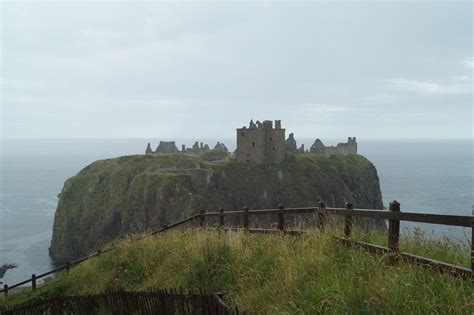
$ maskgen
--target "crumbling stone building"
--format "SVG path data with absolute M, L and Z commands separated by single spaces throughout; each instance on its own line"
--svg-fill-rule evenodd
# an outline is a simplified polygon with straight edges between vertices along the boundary
M 324 145 L 320 139 L 316 139 L 310 149 L 310 153 L 318 153 L 323 154 L 327 156 L 336 155 L 344 155 L 357 154 L 357 146 L 356 137 L 348 137 L 347 143 L 338 143 L 335 147 L 333 146 L 328 147 Z
M 170 154 L 179 153 L 200 155 L 202 159 L 210 161 L 214 161 L 223 160 L 229 156 L 229 152 L 227 148 L 224 143 L 218 142 L 213 149 L 210 149 L 209 145 L 201 142 L 196 141 L 192 147 L 188 148 L 183 144 L 180 151 L 176 146 L 175 141 L 161 141 L 155 151 L 152 150 L 150 142 L 148 144 L 144 154 Z
M 164 141 L 160 141 L 159 145 L 158 146 L 154 152 L 151 148 L 151 143 L 148 143 L 147 146 L 145 153 L 147 154 L 158 153 L 166 154 L 179 152 L 178 148 L 176 146 L 175 141 L 170 141 L 168 142 Z
M 210 150 L 209 145 L 202 142 L 198 143 L 200 142 L 196 141 L 191 148 L 186 148 L 186 145 L 183 144 L 182 146 L 181 153 L 199 154 Z
M 255 123 L 251 120 L 248 129 L 247 127 L 239 128 L 237 130 L 237 148 L 235 153 L 237 161 L 242 161 L 250 163 L 261 164 L 267 163 L 270 164 L 276 164 L 281 162 L 284 160 L 286 151 L 285 140 L 285 129 L 281 128 L 281 120 L 275 120 L 275 128 L 273 128 L 273 122 L 269 120 L 266 120 L 262 123 L 258 121 Z
M 285 129 L 281 128 L 281 120 L 276 120 L 274 129 L 272 121 L 266 120 L 262 123 L 258 121 L 255 123 L 251 119 L 249 127 L 237 128 L 237 148 L 235 152 L 235 156 L 238 161 L 257 164 L 276 164 L 281 162 L 288 156 L 293 154 L 308 153 L 305 149 L 303 143 L 299 148 L 292 132 L 285 141 Z M 340 143 L 335 146 L 326 147 L 320 139 L 316 139 L 309 152 L 313 153 L 324 154 L 324 156 L 357 154 L 357 143 L 355 137 L 349 137 L 347 143 Z
M 313 153 L 322 154 L 326 156 L 357 154 L 357 143 L 355 137 L 349 137 L 347 143 L 339 143 L 335 146 L 325 146 L 320 139 L 316 139 L 310 149 L 305 151 L 303 143 L 298 149 L 297 142 L 292 132 L 286 140 L 285 138 L 285 129 L 281 128 L 281 120 L 275 120 L 275 126 L 273 126 L 273 121 L 267 120 L 260 122 L 251 120 L 248 127 L 237 128 L 237 147 L 234 153 L 235 158 L 239 161 L 248 163 L 259 164 L 276 164 L 280 163 L 288 156 L 296 154 Z M 219 161 L 227 159 L 230 155 L 228 149 L 223 143 L 217 142 L 213 149 L 210 149 L 209 145 L 196 141 L 190 149 L 183 145 L 180 151 L 176 146 L 175 141 L 161 141 L 155 152 L 151 149 L 151 145 L 149 142 L 145 154 L 171 154 L 175 153 L 194 154 L 199 155 L 202 159 L 210 161 Z

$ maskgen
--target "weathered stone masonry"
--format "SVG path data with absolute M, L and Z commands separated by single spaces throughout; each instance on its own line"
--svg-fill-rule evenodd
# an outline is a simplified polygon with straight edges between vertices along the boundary
M 213 149 L 210 149 L 208 144 L 201 142 L 196 141 L 192 147 L 193 148 L 187 148 L 184 144 L 179 151 L 174 141 L 161 141 L 155 151 L 152 150 L 150 142 L 148 143 L 144 154 L 173 154 L 177 153 L 192 154 L 199 155 L 203 160 L 212 161 L 217 161 L 226 159 L 229 155 L 227 147 L 222 143 L 218 142 Z
M 320 139 L 316 139 L 310 149 L 310 153 L 319 153 L 328 156 L 340 154 L 338 155 L 344 155 L 357 154 L 357 146 L 356 137 L 348 137 L 348 143 L 338 143 L 335 147 L 333 146 L 328 147 L 324 146 L 324 145 Z
M 248 129 L 245 127 L 237 129 L 237 140 L 236 159 L 239 161 L 243 161 L 251 163 L 260 164 L 268 163 L 269 164 L 276 164 L 282 162 L 285 157 L 285 129 L 281 129 L 281 121 L 275 121 L 275 128 L 273 128 L 273 122 L 268 120 L 261 123 L 258 120 L 255 125 L 252 120 Z
M 295 154 L 303 154 L 309 152 L 323 154 L 327 156 L 357 154 L 357 143 L 355 137 L 349 137 L 347 143 L 340 143 L 335 146 L 325 147 L 321 140 L 316 139 L 309 151 L 305 151 L 304 144 L 298 148 L 293 132 L 289 136 L 285 141 L 285 129 L 281 128 L 281 120 L 275 120 L 275 129 L 271 121 L 267 120 L 262 123 L 257 120 L 255 124 L 251 119 L 249 127 L 237 128 L 237 148 L 235 152 L 235 156 L 238 161 L 257 164 L 276 164 L 282 162 L 287 156 Z
M 237 147 L 234 153 L 235 158 L 239 161 L 248 163 L 259 164 L 277 164 L 282 162 L 286 157 L 294 154 L 315 153 L 322 154 L 326 156 L 337 155 L 344 155 L 357 154 L 357 143 L 355 137 L 348 137 L 347 143 L 339 143 L 335 146 L 325 146 L 320 139 L 316 139 L 310 149 L 305 151 L 304 144 L 298 148 L 293 132 L 285 141 L 285 129 L 281 127 L 281 120 L 275 120 L 275 125 L 273 128 L 273 122 L 269 120 L 253 122 L 251 119 L 248 127 L 237 128 Z M 223 143 L 217 142 L 216 146 L 211 150 L 207 144 L 195 142 L 192 148 L 187 148 L 183 144 L 181 150 L 177 148 L 174 141 L 165 142 L 161 140 L 159 145 L 155 151 L 151 150 L 151 145 L 149 142 L 145 154 L 170 154 L 175 153 L 198 154 L 205 160 L 212 161 L 224 160 L 230 156 L 228 149 Z

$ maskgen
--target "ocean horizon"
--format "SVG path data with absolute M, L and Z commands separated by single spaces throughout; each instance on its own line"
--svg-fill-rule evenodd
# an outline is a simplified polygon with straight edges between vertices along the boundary
M 52 268 L 52 263 L 49 257 L 48 249 L 51 239 L 54 216 L 59 194 L 66 179 L 74 175 L 93 161 L 125 155 L 143 154 L 149 141 L 155 149 L 159 141 L 146 139 L 3 139 L 0 148 L 1 173 L 0 194 L 0 264 L 15 263 L 18 267 L 7 272 L 3 279 L 4 283 L 13 284 L 30 277 L 32 273 L 42 273 Z M 472 215 L 473 205 L 473 140 L 368 140 L 358 139 L 358 153 L 368 158 L 377 168 L 381 187 L 384 205 L 395 199 L 400 202 L 403 211 L 463 215 Z M 402 223 L 402 234 L 413 234 L 419 227 L 426 238 L 447 238 L 455 242 L 469 242 L 470 230 L 463 228 L 424 224 Z M 224 142 L 231 152 L 235 149 L 235 139 L 202 139 L 212 147 L 219 141 Z M 195 141 L 191 139 L 175 139 L 179 149 L 183 143 L 190 147 Z M 304 144 L 306 149 L 310 147 L 314 139 L 298 139 L 298 145 Z M 328 146 L 347 140 L 322 140 Z

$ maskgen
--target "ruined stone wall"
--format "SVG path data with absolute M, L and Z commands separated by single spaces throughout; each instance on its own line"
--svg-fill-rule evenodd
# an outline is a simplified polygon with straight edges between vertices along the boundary
M 261 122 L 257 120 L 255 123 L 251 119 L 249 126 L 237 129 L 237 148 L 235 152 L 235 157 L 238 161 L 256 164 L 279 164 L 288 156 L 307 152 L 302 144 L 299 148 L 292 132 L 285 141 L 285 129 L 281 128 L 281 120 L 275 120 L 275 128 L 273 128 L 273 122 L 269 120 Z M 224 160 L 230 157 L 227 147 L 223 143 L 217 142 L 216 146 L 211 150 L 209 146 L 201 142 L 196 141 L 192 147 L 187 149 L 184 144 L 179 151 L 174 141 L 161 141 L 158 147 L 154 152 L 151 148 L 150 142 L 145 150 L 146 154 L 154 154 L 159 153 L 166 154 L 179 153 L 199 155 L 205 160 L 210 161 L 219 161 Z M 337 155 L 344 155 L 357 154 L 357 143 L 355 137 L 348 137 L 347 143 L 339 143 L 335 146 L 325 146 L 320 139 L 316 139 L 308 152 L 322 154 L 326 156 Z
M 281 163 L 285 158 L 286 153 L 285 140 L 285 129 L 273 129 L 269 130 L 265 129 L 266 133 L 266 148 L 265 146 L 266 163 L 270 163 L 275 164 Z
M 257 128 L 241 128 L 237 130 L 237 142 L 236 159 L 239 161 L 258 164 L 271 163 L 279 163 L 283 161 L 285 157 L 285 129 Z
M 228 156 L 228 150 L 224 143 L 218 142 L 212 150 L 210 148 L 208 144 L 201 142 L 196 141 L 192 147 L 193 148 L 188 148 L 183 144 L 181 147 L 181 151 L 177 149 L 175 141 L 160 141 L 159 145 L 154 152 L 151 147 L 151 143 L 148 143 L 144 154 L 172 154 L 179 153 L 199 155 L 205 155 L 204 160 L 219 160 L 224 158 Z
M 239 161 L 260 164 L 264 163 L 264 159 L 265 151 L 264 147 L 265 145 L 265 135 L 263 130 L 257 129 L 249 129 L 243 128 L 241 129 L 237 129 L 237 140 L 236 159 Z
M 177 153 L 179 152 L 177 147 L 176 146 L 175 141 L 160 141 L 160 143 L 155 151 L 155 153 L 160 153 L 164 154 Z
M 346 155 L 357 154 L 357 146 L 356 137 L 348 137 L 348 141 L 345 143 L 339 143 L 335 146 L 324 146 L 320 139 L 316 139 L 314 143 L 311 147 L 310 152 L 323 154 L 327 156 L 336 155 Z
M 238 161 L 259 164 L 270 163 L 268 164 L 277 163 L 281 163 L 285 157 L 285 129 L 255 128 L 241 128 L 237 130 L 237 144 L 236 157 Z

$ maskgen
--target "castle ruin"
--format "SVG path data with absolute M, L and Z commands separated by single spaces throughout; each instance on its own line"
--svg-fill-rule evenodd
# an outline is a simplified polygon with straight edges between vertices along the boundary
M 237 148 L 235 154 L 237 160 L 258 164 L 278 164 L 284 160 L 286 151 L 285 146 L 285 129 L 281 129 L 281 120 L 275 120 L 275 128 L 273 128 L 273 122 L 269 120 L 265 120 L 262 124 L 258 120 L 255 124 L 252 119 L 249 126 L 237 129 Z
M 175 153 L 179 152 L 179 151 L 175 144 L 175 141 L 170 141 L 168 142 L 162 141 L 161 140 L 158 146 L 154 152 L 157 153 L 161 153 L 166 154 L 171 153 Z M 151 150 L 151 145 L 152 144 L 148 143 L 146 151 L 146 154 L 150 154 L 153 153 L 152 148 Z
M 210 149 L 209 145 L 202 142 L 196 141 L 191 148 L 187 148 L 184 144 L 181 146 L 181 150 L 178 149 L 174 141 L 160 141 L 158 147 L 153 151 L 151 147 L 151 143 L 148 143 L 144 154 L 170 154 L 179 153 L 200 155 L 204 160 L 214 161 L 218 160 L 222 160 L 226 158 L 229 154 L 227 147 L 223 143 L 217 142 L 213 149 Z
M 357 146 L 356 137 L 348 137 L 347 143 L 338 143 L 335 147 L 333 146 L 328 147 L 324 146 L 324 145 L 320 139 L 316 139 L 310 149 L 310 153 L 318 153 L 323 154 L 327 156 L 336 155 L 336 154 L 343 155 L 357 154 Z
M 339 143 L 335 146 L 325 146 L 320 139 L 316 139 L 310 149 L 306 151 L 303 144 L 298 148 L 297 143 L 292 132 L 286 140 L 285 137 L 285 129 L 281 127 L 281 120 L 275 120 L 273 125 L 273 121 L 269 120 L 255 122 L 251 120 L 248 127 L 237 128 L 237 147 L 233 155 L 237 161 L 256 164 L 277 164 L 282 162 L 285 158 L 294 154 L 316 153 L 324 155 L 328 157 L 334 155 L 346 155 L 357 154 L 357 146 L 356 137 L 348 137 L 347 143 Z M 179 153 L 200 155 L 204 160 L 213 161 L 224 160 L 231 156 L 227 148 L 223 143 L 219 142 L 212 149 L 206 144 L 196 141 L 191 148 L 187 148 L 183 144 L 180 151 L 176 146 L 175 141 L 161 141 L 154 152 L 151 148 L 151 144 L 148 143 L 145 154 L 170 154 Z

